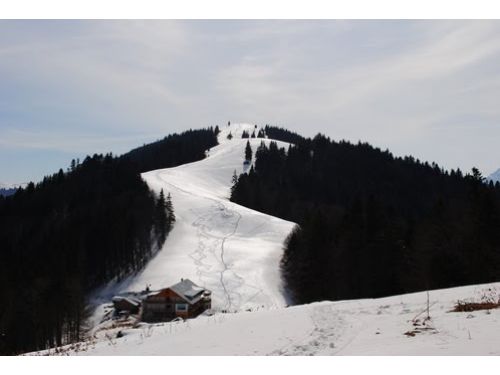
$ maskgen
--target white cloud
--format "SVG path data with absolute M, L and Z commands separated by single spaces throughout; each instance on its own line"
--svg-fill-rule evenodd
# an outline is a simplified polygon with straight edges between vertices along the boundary
M 0 21 L 0 125 L 1 147 L 42 147 L 66 149 L 64 142 L 68 135 L 78 134 L 80 148 L 92 149 L 108 145 L 110 150 L 137 134 L 159 137 L 189 127 L 199 127 L 227 121 L 273 122 L 310 135 L 322 130 L 334 138 L 363 139 L 393 149 L 398 153 L 412 153 L 424 159 L 435 160 L 451 167 L 477 165 L 484 170 L 496 169 L 499 156 L 481 151 L 492 146 L 491 138 L 500 137 L 500 111 L 496 99 L 500 94 L 500 81 L 497 63 L 500 57 L 500 21 L 101 21 Z M 468 155 L 455 152 L 452 146 L 440 146 L 451 138 L 455 147 L 472 147 Z M 477 130 L 490 136 L 486 140 Z

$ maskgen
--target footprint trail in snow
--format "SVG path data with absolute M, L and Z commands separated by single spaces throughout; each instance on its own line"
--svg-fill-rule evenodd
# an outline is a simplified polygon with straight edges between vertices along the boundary
M 151 188 L 158 193 L 162 189 L 171 194 L 177 221 L 165 244 L 140 274 L 123 283 L 115 292 L 141 291 L 149 284 L 152 290 L 166 287 L 177 282 L 182 278 L 187 278 L 212 291 L 212 303 L 214 310 L 242 311 L 247 309 L 283 307 L 287 304 L 280 274 L 280 261 L 282 256 L 284 240 L 295 224 L 240 206 L 229 201 L 231 181 L 234 172 L 243 172 L 244 152 L 247 139 L 241 139 L 241 134 L 244 130 L 252 132 L 255 125 L 245 124 L 233 124 L 221 130 L 219 137 L 219 145 L 208 151 L 208 156 L 204 160 L 176 167 L 146 172 L 141 175 Z M 255 138 L 250 140 L 254 154 L 263 139 Z M 229 132 L 234 136 L 231 140 L 226 139 Z M 277 142 L 282 147 L 287 143 Z

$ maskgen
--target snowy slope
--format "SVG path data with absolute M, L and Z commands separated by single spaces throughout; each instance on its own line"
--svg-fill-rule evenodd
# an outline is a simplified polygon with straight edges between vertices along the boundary
M 156 193 L 163 189 L 171 194 L 177 221 L 164 246 L 139 275 L 132 277 L 119 285 L 110 285 L 96 295 L 103 301 L 108 301 L 112 295 L 129 291 L 142 291 L 148 284 L 152 290 L 170 286 L 185 277 L 212 291 L 212 306 L 215 311 L 222 310 L 237 311 L 259 307 L 272 308 L 287 305 L 281 281 L 279 267 L 284 240 L 293 227 L 292 223 L 245 208 L 228 201 L 233 173 L 243 171 L 244 151 L 247 140 L 240 137 L 243 130 L 254 131 L 254 124 L 231 124 L 230 128 L 224 127 L 219 135 L 219 145 L 208 151 L 208 157 L 203 160 L 173 168 L 157 170 L 145 173 L 141 176 Z M 250 139 L 254 154 L 262 139 Z M 232 141 L 226 138 L 230 131 L 233 136 Z
M 210 317 L 204 316 L 184 322 L 144 325 L 134 329 L 122 327 L 108 330 L 106 340 L 101 332 L 100 339 L 64 348 L 58 354 L 85 355 L 500 355 L 500 340 L 499 335 L 500 309 L 466 312 L 450 312 L 457 300 L 479 301 L 486 295 L 498 298 L 500 294 L 500 283 L 487 285 L 470 286 L 430 292 L 430 321 L 422 325 L 425 314 L 427 297 L 425 292 L 384 298 L 334 302 L 323 302 L 286 308 L 229 314 L 219 313 Z M 123 337 L 115 338 L 118 330 L 122 331 Z M 413 331 L 418 331 L 412 337 L 404 334 Z M 53 349 L 49 354 L 56 354 Z

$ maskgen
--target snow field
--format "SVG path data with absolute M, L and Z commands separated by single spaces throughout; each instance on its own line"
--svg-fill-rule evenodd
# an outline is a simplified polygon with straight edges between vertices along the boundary
M 500 292 L 500 283 L 495 284 L 461 287 L 430 292 L 430 319 L 426 324 L 429 329 L 423 330 L 413 336 L 406 336 L 406 332 L 415 330 L 415 321 L 422 321 L 425 316 L 427 296 L 425 292 L 383 298 L 333 302 L 322 302 L 285 308 L 266 309 L 230 314 L 217 313 L 213 316 L 202 316 L 189 321 L 146 325 L 139 328 L 122 330 L 123 337 L 115 338 L 118 329 L 107 331 L 108 339 L 86 343 L 76 348 L 65 348 L 60 354 L 83 355 L 500 355 L 500 341 L 499 336 L 500 309 L 466 312 L 450 312 L 457 300 L 480 300 L 481 296 L 492 291 L 498 296 Z

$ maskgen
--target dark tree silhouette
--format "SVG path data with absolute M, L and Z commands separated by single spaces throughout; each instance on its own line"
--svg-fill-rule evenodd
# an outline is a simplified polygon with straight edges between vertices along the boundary
M 173 226 L 174 222 L 175 224 L 176 219 L 174 211 L 172 202 L 171 195 L 172 194 L 168 193 L 166 201 L 166 206 L 165 204 L 167 215 L 167 228 L 170 230 Z
M 500 281 L 500 185 L 486 184 L 477 168 L 464 177 L 460 170 L 445 171 L 434 163 L 424 163 L 410 156 L 400 158 L 364 143 L 335 142 L 322 135 L 307 139 L 286 130 L 267 126 L 265 131 L 269 137 L 296 144 L 286 148 L 279 148 L 275 142 L 260 145 L 255 156 L 255 169 L 239 176 L 232 188 L 231 200 L 259 211 L 299 223 L 287 240 L 282 265 L 284 279 L 297 304 L 327 299 L 332 300 L 384 296 L 435 288 Z
M 249 142 L 248 140 L 245 149 L 245 160 L 249 162 L 252 160 L 252 154 L 253 154 L 251 146 Z

